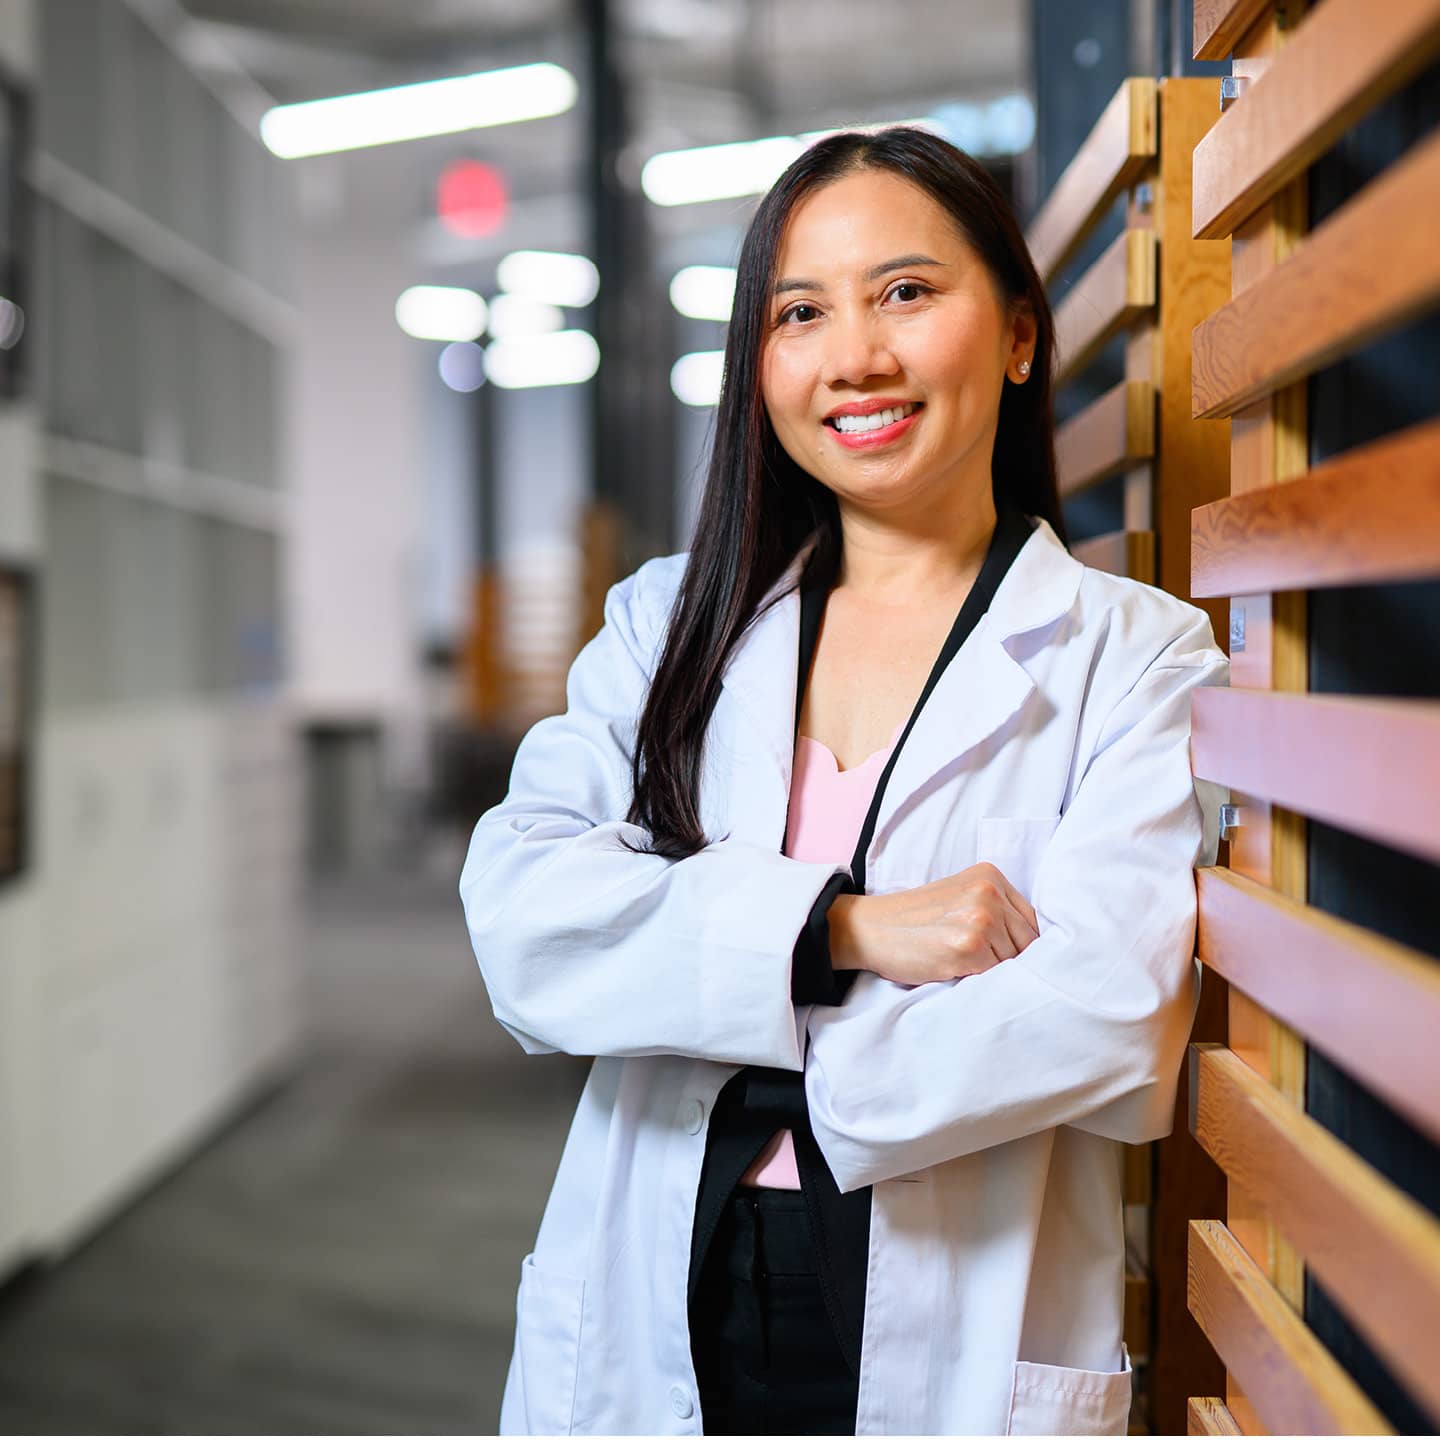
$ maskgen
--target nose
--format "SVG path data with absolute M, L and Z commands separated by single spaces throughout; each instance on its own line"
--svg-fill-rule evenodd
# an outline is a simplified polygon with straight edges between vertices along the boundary
M 899 363 L 889 347 L 882 322 L 868 313 L 847 317 L 837 313 L 827 327 L 822 374 L 823 382 L 830 386 L 857 385 L 872 377 L 892 375 L 898 371 Z

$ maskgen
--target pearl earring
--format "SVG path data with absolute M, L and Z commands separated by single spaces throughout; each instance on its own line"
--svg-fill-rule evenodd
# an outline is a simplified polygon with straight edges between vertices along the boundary
M 1031 367 L 1029 360 L 1022 360 L 1018 366 L 1019 371 L 1022 376 L 1028 376 Z

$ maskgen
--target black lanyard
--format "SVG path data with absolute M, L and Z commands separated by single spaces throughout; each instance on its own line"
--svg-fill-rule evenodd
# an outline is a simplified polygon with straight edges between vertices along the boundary
M 923 688 L 879 778 L 851 861 L 851 873 L 857 893 L 864 893 L 866 884 L 866 856 L 874 832 L 885 790 L 900 753 L 920 713 L 942 675 L 989 606 L 1006 572 L 1033 530 L 1027 518 L 1017 509 L 1002 507 L 997 516 L 997 522 L 979 574 L 963 602 Z M 820 574 L 808 578 L 802 585 L 798 683 L 795 709 L 797 737 L 802 703 L 832 576 Z
M 865 1298 L 871 1199 L 871 1186 L 841 1195 L 810 1128 L 801 1073 L 751 1065 L 730 1078 L 717 1097 L 707 1135 L 707 1146 L 697 1197 L 689 1272 L 689 1300 L 693 1304 L 709 1245 L 724 1205 L 741 1177 L 777 1128 L 791 1128 L 797 1167 L 816 1244 L 821 1286 L 834 1329 L 851 1370 L 858 1375 Z M 1004 575 L 1032 532 L 1031 522 L 1017 509 L 1001 509 L 981 571 L 961 607 L 925 685 L 879 779 L 852 858 L 851 873 L 857 894 L 865 892 L 865 860 L 890 774 L 919 713 L 943 673 L 990 604 Z M 802 576 L 799 669 L 795 711 L 797 735 L 801 703 L 833 574 L 813 573 Z

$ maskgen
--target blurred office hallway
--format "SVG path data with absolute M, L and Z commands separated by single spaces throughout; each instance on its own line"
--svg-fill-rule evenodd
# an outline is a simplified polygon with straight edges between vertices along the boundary
M 332 882 L 313 893 L 306 908 L 305 961 L 309 1043 L 294 1074 L 54 1271 L 23 1276 L 0 1294 L 0 1431 L 11 1433 L 441 1433 L 493 1431 L 512 1337 L 515 1278 L 533 1235 L 587 1063 L 562 1057 L 529 1061 L 494 1021 L 466 937 L 455 885 L 462 851 L 442 843 L 412 872 Z

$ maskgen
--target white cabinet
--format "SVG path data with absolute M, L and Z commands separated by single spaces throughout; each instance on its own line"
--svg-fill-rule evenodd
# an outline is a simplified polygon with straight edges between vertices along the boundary
M 299 939 L 301 766 L 289 716 L 279 703 L 231 700 L 91 713 L 44 726 L 39 832 L 44 838 L 29 906 L 3 915 L 8 987 L 0 990 L 0 1046 L 11 1091 L 26 1099 L 3 1168 L 22 1167 L 28 1183 L 0 1201 L 18 1249 L 62 1253 L 204 1137 L 234 1108 L 291 1062 L 302 1033 Z M 7 1263 L 0 1230 L 0 1272 Z

